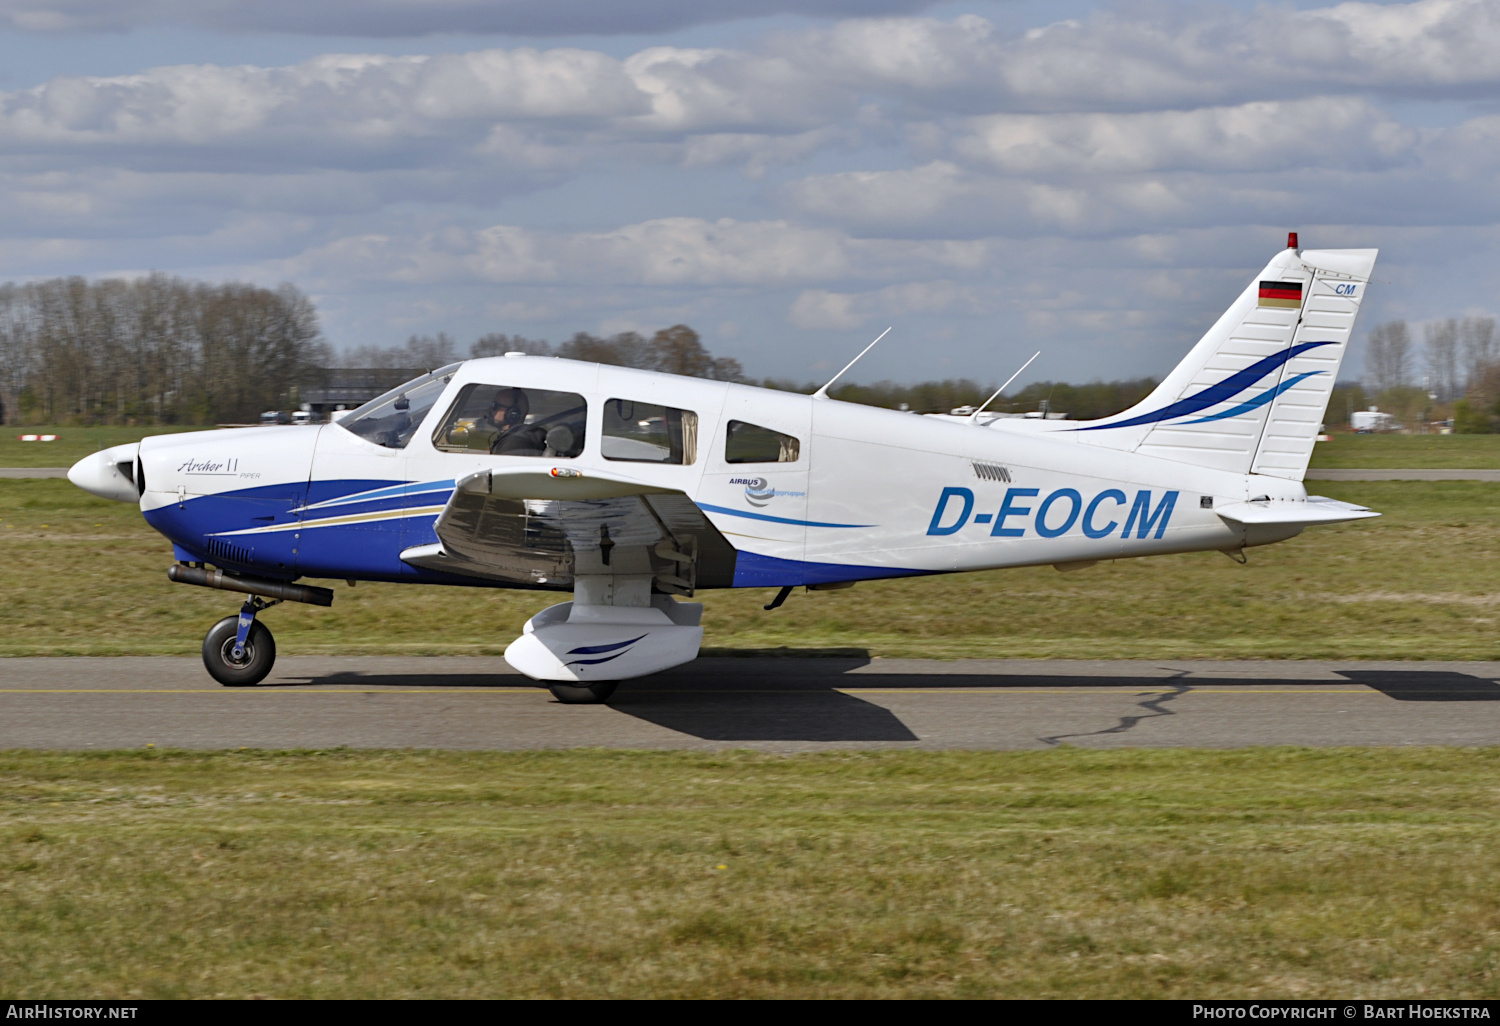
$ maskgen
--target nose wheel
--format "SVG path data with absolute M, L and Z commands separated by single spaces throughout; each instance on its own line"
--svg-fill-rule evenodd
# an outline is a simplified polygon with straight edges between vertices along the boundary
M 227 617 L 215 624 L 205 637 L 202 648 L 203 662 L 210 675 L 224 686 L 235 687 L 253 686 L 265 678 L 274 664 L 276 652 L 273 636 L 264 624 L 254 619 L 255 613 L 268 605 L 254 599 L 246 603 L 239 616 Z

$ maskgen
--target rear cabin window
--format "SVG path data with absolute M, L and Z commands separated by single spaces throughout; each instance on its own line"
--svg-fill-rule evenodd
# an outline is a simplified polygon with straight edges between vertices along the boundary
M 583 396 L 574 393 L 492 384 L 470 384 L 461 389 L 458 397 L 434 435 L 434 446 L 442 451 L 531 457 L 572 458 L 583 452 L 587 407 Z
M 604 405 L 601 443 L 603 456 L 610 460 L 660 463 L 665 464 L 692 464 L 696 458 L 698 419 L 694 412 L 625 399 L 611 398 Z
M 796 462 L 800 454 L 800 441 L 795 437 L 747 422 L 732 420 L 728 422 L 725 456 L 725 462 L 732 464 Z

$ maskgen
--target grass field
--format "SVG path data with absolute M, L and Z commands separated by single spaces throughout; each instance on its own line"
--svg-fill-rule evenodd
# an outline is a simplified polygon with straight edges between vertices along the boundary
M 870 753 L 785 757 L 737 753 L 0 753 L 0 997 L 709 997 L 1500 997 L 1500 750 L 1083 751 L 1031 753 Z
M 1311 468 L 1500 469 L 1500 435 L 1361 435 L 1342 433 L 1330 436 L 1331 441 L 1317 443 L 1310 464 Z
M 769 590 L 703 592 L 708 651 L 863 649 L 876 656 L 1148 658 L 1499 658 L 1500 484 L 1465 482 L 1320 483 L 1317 491 L 1384 511 L 1379 520 L 1312 529 L 1287 543 L 1251 550 L 1245 567 L 1214 552 L 1118 562 L 1067 575 L 1043 568 L 861 584 L 845 592 L 797 593 L 777 612 L 762 612 Z M 135 507 L 94 499 L 61 480 L 0 480 L 0 562 L 6 585 L 0 604 L 0 654 L 195 654 L 209 625 L 238 608 L 232 595 L 168 583 L 171 547 L 146 526 Z M 322 582 L 337 588 L 331 610 L 286 603 L 265 615 L 283 653 L 500 654 L 528 616 L 561 596 L 482 589 Z
M 132 427 L 98 426 L 33 426 L 4 428 L 0 436 L 0 467 L 67 467 L 86 455 L 112 446 L 140 440 L 147 435 L 205 429 L 191 426 L 140 426 Z M 20 442 L 20 434 L 57 434 L 58 440 L 51 442 Z

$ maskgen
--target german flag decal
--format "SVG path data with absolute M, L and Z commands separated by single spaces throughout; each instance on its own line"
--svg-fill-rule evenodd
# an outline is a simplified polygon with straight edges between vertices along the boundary
M 1258 306 L 1291 309 L 1300 309 L 1302 296 L 1302 282 L 1260 281 Z

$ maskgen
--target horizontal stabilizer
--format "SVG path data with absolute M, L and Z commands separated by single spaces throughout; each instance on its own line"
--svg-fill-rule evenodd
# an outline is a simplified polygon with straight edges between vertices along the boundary
M 1336 523 L 1376 517 L 1382 515 L 1365 507 L 1320 496 L 1310 496 L 1304 500 L 1288 500 L 1272 499 L 1241 502 L 1215 507 L 1215 512 L 1226 520 L 1245 525 L 1284 525 Z

